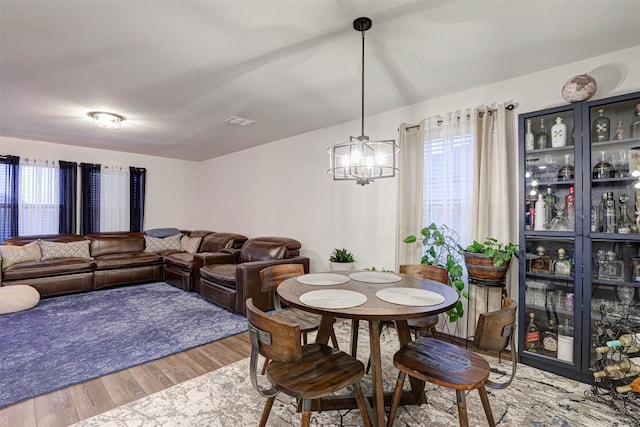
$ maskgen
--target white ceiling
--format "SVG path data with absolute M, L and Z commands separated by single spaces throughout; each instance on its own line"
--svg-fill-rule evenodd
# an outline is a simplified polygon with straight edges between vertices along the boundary
M 368 115 L 640 44 L 640 0 L 513 0 L 403 1 L 301 0 L 133 1 L 0 0 L 0 135 L 188 160 L 203 160 L 360 117 L 361 36 L 351 25 L 359 15 L 373 19 L 373 28 L 366 33 L 365 111 Z M 120 130 L 110 131 L 93 127 L 87 111 L 111 111 L 127 117 Z M 235 115 L 251 118 L 257 122 L 247 128 L 230 125 L 224 120 Z M 359 126 L 351 134 L 359 135 Z

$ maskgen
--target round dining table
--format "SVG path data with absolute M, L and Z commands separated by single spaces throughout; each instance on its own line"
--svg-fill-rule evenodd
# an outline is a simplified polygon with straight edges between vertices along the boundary
M 392 321 L 396 325 L 400 348 L 412 340 L 407 320 L 442 313 L 456 306 L 459 298 L 455 289 L 432 280 L 386 272 L 357 271 L 353 272 L 345 272 L 313 273 L 288 279 L 278 286 L 277 292 L 281 300 L 290 306 L 323 316 L 316 338 L 316 342 L 327 344 L 336 318 L 352 320 L 352 355 L 355 356 L 355 344 L 360 320 L 367 321 L 369 325 L 372 385 L 371 400 L 373 404 L 369 416 L 374 426 L 385 426 L 385 394 L 382 382 L 381 350 L 380 343 L 380 321 Z M 411 383 L 411 391 L 403 395 L 401 404 L 424 404 L 424 383 L 413 379 Z M 354 400 L 337 397 L 331 397 L 317 403 L 317 409 L 323 410 L 356 407 Z M 386 396 L 388 401 L 392 391 L 387 391 Z

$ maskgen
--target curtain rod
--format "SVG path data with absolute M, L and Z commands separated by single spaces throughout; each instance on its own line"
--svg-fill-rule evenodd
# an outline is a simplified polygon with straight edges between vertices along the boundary
M 507 110 L 513 110 L 515 109 L 515 105 L 513 104 L 509 104 L 504 108 Z M 404 129 L 407 131 L 414 128 L 418 128 L 420 126 L 418 125 L 412 125 L 414 126 L 409 126 Z M 490 109 L 488 114 L 491 115 L 492 113 L 492 111 L 496 111 L 496 109 Z M 484 113 L 482 112 L 479 113 L 480 117 L 483 117 Z M 442 124 L 442 120 L 441 119 L 439 122 L 438 120 L 438 124 Z M 467 115 L 467 119 L 468 118 L 471 116 Z

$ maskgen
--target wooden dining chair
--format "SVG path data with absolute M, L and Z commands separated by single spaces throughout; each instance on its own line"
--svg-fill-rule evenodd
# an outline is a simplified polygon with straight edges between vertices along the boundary
M 448 284 L 448 272 L 445 268 L 433 265 L 418 264 L 414 265 L 405 264 L 399 266 L 399 274 L 406 274 L 415 277 L 429 279 L 437 281 L 446 285 Z M 416 340 L 427 332 L 429 331 L 434 338 L 438 338 L 436 327 L 439 320 L 438 314 L 426 317 L 408 320 L 409 329 L 414 332 Z
M 371 426 L 366 402 L 359 381 L 364 375 L 364 364 L 339 349 L 316 343 L 301 346 L 301 333 L 299 325 L 287 322 L 268 315 L 253 305 L 253 301 L 250 297 L 246 302 L 250 338 L 252 346 L 250 362 L 250 377 L 253 387 L 263 396 L 267 398 L 258 426 L 265 426 L 276 396 L 280 392 L 301 400 L 302 418 L 301 425 L 305 427 L 310 426 L 311 410 L 311 401 L 330 395 L 349 386 L 353 387 L 357 404 L 363 419 L 363 425 Z M 271 360 L 266 371 L 267 378 L 272 385 L 269 389 L 258 384 L 257 366 L 259 354 Z
M 459 421 L 461 426 L 468 426 L 468 418 L 466 406 L 466 390 L 478 390 L 489 425 L 495 426 L 494 420 L 485 386 L 489 381 L 490 367 L 488 362 L 478 354 L 453 344 L 432 338 L 422 337 L 405 346 L 395 353 L 393 360 L 395 367 L 400 371 L 398 376 L 389 414 L 388 427 L 392 427 L 397 411 L 406 375 L 444 387 L 455 389 L 456 393 Z M 513 341 L 513 326 L 515 322 L 517 305 L 510 299 L 504 298 L 502 309 L 491 313 L 485 313 L 484 320 L 478 322 L 474 343 L 482 350 L 503 351 L 509 340 Z M 516 354 L 512 352 L 512 365 L 516 365 Z
M 283 308 L 276 289 L 281 283 L 287 279 L 300 276 L 304 274 L 304 268 L 302 264 L 281 264 L 268 267 L 260 271 L 261 287 L 261 292 L 272 292 L 274 301 L 275 312 L 271 315 L 283 322 L 292 323 L 299 325 L 302 336 L 303 344 L 307 344 L 308 338 L 308 333 L 318 329 L 321 321 L 321 316 L 295 308 Z M 332 328 L 330 337 L 334 348 L 339 348 L 336 336 Z M 266 359 L 263 366 L 262 373 L 264 375 L 269 359 Z

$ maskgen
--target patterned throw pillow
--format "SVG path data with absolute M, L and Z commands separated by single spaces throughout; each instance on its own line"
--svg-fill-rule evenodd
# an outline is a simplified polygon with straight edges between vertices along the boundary
M 39 240 L 39 242 L 42 252 L 42 260 L 58 259 L 65 258 L 76 258 L 91 259 L 89 248 L 90 241 L 86 240 L 65 243 L 59 242 L 54 242 Z
M 181 234 L 177 234 L 179 235 L 175 235 L 163 238 L 156 238 L 145 235 L 145 248 L 144 252 L 152 252 L 157 253 L 161 252 L 165 250 L 171 250 L 180 251 L 182 250 L 180 242 Z
M 41 249 L 37 241 L 35 241 L 22 246 L 2 245 L 0 247 L 0 256 L 2 259 L 2 268 L 5 269 L 15 264 L 26 262 L 40 261 L 41 257 Z
M 193 238 L 185 235 L 181 237 L 181 247 L 183 251 L 193 254 L 195 254 L 199 248 L 202 237 Z

